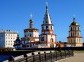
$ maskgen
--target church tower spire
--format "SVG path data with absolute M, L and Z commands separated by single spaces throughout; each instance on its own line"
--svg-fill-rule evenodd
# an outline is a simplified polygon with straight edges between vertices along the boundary
M 32 14 L 29 16 L 31 17 L 29 21 L 29 28 L 33 28 L 33 25 Z
M 48 47 L 55 47 L 55 37 L 56 37 L 53 31 L 54 31 L 54 28 L 51 20 L 50 15 L 48 11 L 48 3 L 46 1 L 46 9 L 44 17 L 43 22 L 41 26 L 42 28 L 40 38 L 40 42 Z
M 46 2 L 46 10 L 48 10 L 48 2 Z
M 49 12 L 48 11 L 48 3 L 46 1 L 46 11 L 44 17 L 44 21 L 42 21 L 46 24 L 52 24 L 51 21 L 52 23 Z

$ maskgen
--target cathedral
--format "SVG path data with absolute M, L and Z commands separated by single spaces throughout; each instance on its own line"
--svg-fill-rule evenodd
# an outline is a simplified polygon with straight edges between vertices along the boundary
M 56 40 L 56 35 L 54 33 L 54 26 L 51 19 L 50 15 L 48 11 L 48 6 L 46 3 L 46 10 L 44 16 L 43 23 L 41 25 L 41 33 L 39 36 L 39 30 L 35 28 L 34 29 L 33 23 L 34 25 L 33 21 L 34 22 L 32 18 L 29 20 L 29 27 L 30 28 L 24 29 L 24 37 L 20 39 L 20 41 L 17 41 L 14 43 L 16 44 L 15 47 L 17 48 L 21 47 L 26 48 L 52 48 L 56 47 L 56 42 L 55 38 Z M 21 40 L 21 43 L 19 44 L 16 43 L 19 42 L 20 42 Z
M 54 26 L 51 19 L 48 9 L 48 5 L 46 5 L 46 8 L 43 21 L 41 25 L 41 32 L 39 35 L 39 30 L 38 29 L 34 27 L 34 20 L 31 18 L 30 17 L 29 23 L 29 27 L 25 29 L 24 30 L 24 38 L 23 36 L 20 40 L 19 35 L 17 38 L 15 42 L 14 43 L 14 47 L 17 48 L 53 48 L 57 47 L 61 46 L 59 47 L 63 46 L 64 48 L 64 44 L 65 46 L 69 47 L 82 47 L 83 45 L 83 39 L 80 33 L 80 25 L 76 22 L 75 18 L 73 18 L 73 22 L 70 24 L 69 29 L 69 37 L 68 35 L 66 45 L 64 43 L 60 42 L 57 42 L 56 38 L 56 34 L 54 32 Z

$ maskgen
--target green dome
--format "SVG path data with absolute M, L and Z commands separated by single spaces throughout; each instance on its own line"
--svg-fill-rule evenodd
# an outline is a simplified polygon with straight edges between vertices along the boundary
M 73 23 L 72 21 L 71 25 L 79 25 L 76 21 L 75 23 L 75 18 L 73 16 Z
M 74 21 L 70 24 L 73 25 L 78 25 L 78 23 Z
M 29 23 L 33 23 L 33 20 L 32 19 L 28 20 L 31 22 Z

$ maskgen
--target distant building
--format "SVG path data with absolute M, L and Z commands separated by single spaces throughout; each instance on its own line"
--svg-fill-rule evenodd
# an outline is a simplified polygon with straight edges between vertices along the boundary
M 58 41 L 60 42 L 56 42 L 56 47 L 66 47 L 67 43 L 68 42 Z
M 29 28 L 25 29 L 24 30 L 24 37 L 22 39 L 21 37 L 22 47 L 26 48 L 24 47 L 33 47 L 31 48 L 36 47 L 37 47 L 39 42 L 39 34 L 38 29 L 34 28 L 33 24 L 33 20 L 31 18 L 29 21 Z
M 80 30 L 80 26 L 75 20 L 75 18 L 73 18 L 73 21 L 69 27 L 69 34 L 68 38 L 67 36 L 68 42 L 67 46 L 72 47 L 82 47 L 83 45 L 83 39 L 80 33 L 81 31 Z
M 34 28 L 33 24 L 33 20 L 31 18 L 29 21 L 29 28 L 25 29 L 24 30 L 24 38 L 23 36 L 20 40 L 19 35 L 17 38 L 14 44 L 14 46 L 16 49 L 19 48 L 37 48 L 39 43 L 39 34 L 38 29 Z
M 29 21 L 29 28 L 25 29 L 24 30 L 24 38 L 23 36 L 20 40 L 19 35 L 15 41 L 14 46 L 16 49 L 21 48 L 38 48 L 39 40 L 39 34 L 38 29 L 34 28 L 33 24 L 33 20 L 31 18 Z
M 13 48 L 14 42 L 15 41 L 17 37 L 17 33 L 9 30 L 0 30 L 0 47 L 3 48 Z
M 24 30 L 24 38 L 28 38 L 30 41 L 31 42 L 38 42 L 39 40 L 39 34 L 38 29 L 34 28 L 33 25 L 33 20 L 31 18 L 29 21 L 29 28 L 25 29 Z

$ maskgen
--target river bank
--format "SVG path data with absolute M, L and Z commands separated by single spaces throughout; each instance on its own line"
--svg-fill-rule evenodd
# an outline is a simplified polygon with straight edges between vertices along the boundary
M 6 51 L 0 52 L 0 62 L 4 61 L 5 60 L 9 59 L 10 56 L 17 57 L 15 56 L 23 55 L 27 53 L 33 52 L 31 51 L 19 50 L 21 51 Z

